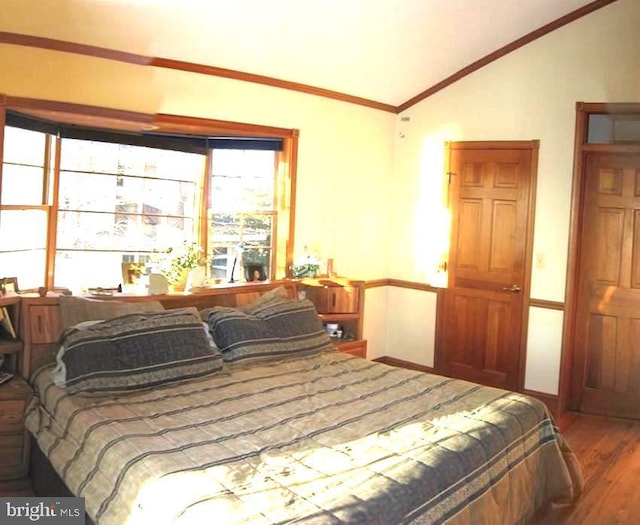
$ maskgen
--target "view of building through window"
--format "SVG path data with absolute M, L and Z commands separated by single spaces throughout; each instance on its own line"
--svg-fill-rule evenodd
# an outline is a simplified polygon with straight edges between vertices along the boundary
M 276 212 L 274 195 L 275 189 L 274 171 L 275 167 L 275 152 L 268 151 L 227 150 L 218 149 L 213 151 L 211 182 L 210 186 L 208 244 L 211 248 L 213 277 L 229 278 L 229 263 L 236 259 L 234 279 L 263 280 L 270 274 L 272 251 L 272 243 Z
M 122 282 L 121 262 L 146 262 L 153 250 L 161 250 L 196 240 L 197 190 L 202 180 L 205 167 L 205 156 L 196 154 L 145 147 L 72 139 L 62 139 L 58 201 L 55 271 L 55 284 L 68 287 L 79 280 L 92 286 L 113 287 Z
M 122 262 L 148 263 L 154 254 L 185 243 L 203 244 L 207 255 L 208 278 L 224 280 L 264 280 L 272 274 L 277 213 L 275 194 L 277 166 L 275 151 L 227 149 L 211 149 L 207 154 L 72 138 L 58 138 L 45 133 L 6 126 L 4 132 L 3 174 L 0 195 L 0 266 L 4 275 L 16 275 L 22 289 L 42 286 L 47 272 L 53 272 L 53 285 L 75 290 L 97 287 L 112 288 L 122 283 Z M 202 214 L 207 218 L 207 231 L 200 232 Z M 202 198 L 207 176 L 209 193 Z

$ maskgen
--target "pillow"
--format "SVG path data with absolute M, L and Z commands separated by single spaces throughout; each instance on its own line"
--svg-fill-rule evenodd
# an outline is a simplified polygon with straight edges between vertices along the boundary
M 218 350 L 211 346 L 196 308 L 184 308 L 157 312 L 129 314 L 105 321 L 84 322 L 63 332 L 63 342 L 57 357 L 58 365 L 54 371 L 54 380 L 59 386 L 63 386 L 71 393 L 115 394 L 150 388 L 167 382 L 206 375 L 220 371 L 223 366 L 222 356 Z
M 281 285 L 263 294 L 255 301 L 246 305 L 241 305 L 237 307 L 240 310 L 247 313 L 251 313 L 265 305 L 272 302 L 278 302 L 290 300 L 287 289 L 282 285 Z
M 233 306 L 238 310 L 248 313 L 252 313 L 256 309 L 267 303 L 276 301 L 289 300 L 290 298 L 287 289 L 283 284 L 279 286 L 262 294 L 258 299 L 251 303 L 244 305 Z M 209 307 L 199 311 L 203 319 L 208 319 L 210 313 L 220 307 Z
M 163 306 L 159 301 L 151 301 L 129 302 L 110 300 L 98 300 L 72 296 L 60 295 L 59 300 L 61 321 L 63 329 L 74 326 L 85 321 L 110 319 L 124 315 L 143 312 L 157 312 L 165 310 Z
M 237 308 L 217 307 L 211 309 L 207 321 L 209 328 L 225 362 L 234 363 L 240 362 L 245 363 L 292 356 L 308 355 L 333 349 L 330 339 L 324 329 L 312 302 L 306 299 L 301 301 L 297 300 L 274 300 L 258 306 L 250 314 Z

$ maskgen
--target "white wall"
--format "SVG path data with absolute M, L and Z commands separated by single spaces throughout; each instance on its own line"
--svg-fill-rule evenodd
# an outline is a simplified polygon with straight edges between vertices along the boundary
M 386 355 L 414 363 L 430 367 L 434 366 L 435 325 L 434 321 L 436 312 L 436 294 L 408 288 L 390 287 L 388 292 L 387 313 L 387 334 Z
M 575 107 L 577 101 L 598 102 L 621 102 L 640 101 L 640 3 L 636 0 L 619 1 L 552 33 L 487 66 L 409 109 L 401 117 L 409 117 L 409 121 L 398 120 L 395 141 L 395 155 L 391 201 L 391 253 L 403 255 L 389 259 L 390 277 L 414 280 L 426 279 L 430 272 L 420 252 L 442 244 L 440 240 L 445 225 L 439 223 L 440 214 L 429 214 L 429 208 L 436 207 L 442 184 L 444 141 L 540 139 L 534 242 L 534 254 L 544 254 L 546 267 L 533 269 L 531 298 L 564 302 L 574 147 Z M 548 392 L 557 392 L 558 369 L 556 365 L 560 360 L 562 312 L 543 314 L 532 308 L 528 331 L 527 387 Z M 390 332 L 397 331 L 399 325 L 389 327 Z M 540 365 L 549 361 L 550 367 Z
M 406 288 L 385 286 L 365 289 L 364 336 L 368 340 L 367 357 L 373 359 L 385 356 L 395 358 L 429 367 L 434 366 L 435 325 L 431 321 L 435 316 L 437 302 L 435 293 Z
M 373 287 L 365 290 L 365 296 L 364 323 L 363 330 L 364 338 L 367 339 L 367 358 L 374 359 L 388 355 L 387 345 L 388 318 L 387 320 L 389 287 Z
M 529 328 L 527 340 L 527 348 L 525 382 L 525 388 L 534 391 L 557 395 L 559 384 L 560 356 L 563 322 L 564 315 L 562 311 L 532 307 L 529 312 Z

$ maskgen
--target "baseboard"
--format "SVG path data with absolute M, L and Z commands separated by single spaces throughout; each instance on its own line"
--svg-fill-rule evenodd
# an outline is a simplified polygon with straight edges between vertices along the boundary
M 533 397 L 545 403 L 549 409 L 551 409 L 554 413 L 558 413 L 558 396 L 556 395 L 549 394 L 530 390 L 524 389 L 522 393 L 531 397 Z
M 561 420 L 563 416 L 558 409 L 559 403 L 558 395 L 549 394 L 525 389 L 521 393 L 542 401 L 547 406 L 556 419 Z M 435 373 L 434 368 L 387 356 L 383 356 L 372 360 L 373 361 L 397 367 L 429 373 Z
M 423 372 L 428 373 L 434 373 L 434 368 L 406 361 L 392 357 L 387 356 L 383 356 L 372 360 L 378 362 L 392 366 L 404 368 Z

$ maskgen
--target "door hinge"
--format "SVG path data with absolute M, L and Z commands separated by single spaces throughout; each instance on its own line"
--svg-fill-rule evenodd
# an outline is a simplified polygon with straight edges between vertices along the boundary
M 457 174 L 453 172 L 446 172 L 446 174 L 448 177 L 448 184 L 451 184 L 452 176 L 454 176 Z

